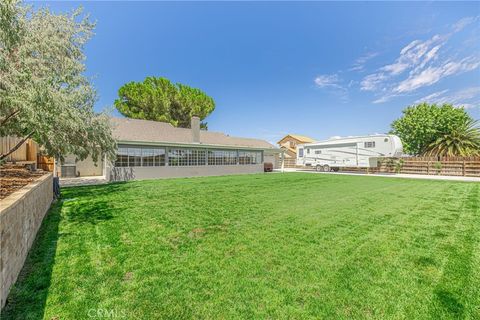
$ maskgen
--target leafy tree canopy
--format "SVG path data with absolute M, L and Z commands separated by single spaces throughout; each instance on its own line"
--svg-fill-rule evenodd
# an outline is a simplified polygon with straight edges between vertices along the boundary
M 413 155 L 419 155 L 426 152 L 428 146 L 442 136 L 454 131 L 457 128 L 464 127 L 468 122 L 473 120 L 463 108 L 456 108 L 449 104 L 444 104 L 440 106 L 433 104 L 421 103 L 421 104 L 410 106 L 403 110 L 403 116 L 395 121 L 391 124 L 392 129 L 391 133 L 397 135 L 401 138 L 403 144 L 404 152 Z
M 118 91 L 119 98 L 115 100 L 115 106 L 121 114 L 129 118 L 159 121 L 171 123 L 173 126 L 187 128 L 190 126 L 190 121 L 192 116 L 197 116 L 202 120 L 206 118 L 215 108 L 215 104 L 214 100 L 199 89 L 194 88 L 181 84 L 174 84 L 166 78 L 148 77 L 142 82 L 131 82 L 124 85 Z M 207 124 L 202 122 L 202 127 L 206 128 Z
M 74 154 L 81 160 L 91 155 L 95 162 L 103 153 L 112 159 L 115 155 L 115 142 L 112 136 L 109 118 L 105 113 L 97 114 L 93 108 L 97 93 L 83 74 L 85 70 L 83 49 L 92 34 L 93 24 L 77 10 L 70 14 L 54 14 L 45 8 L 34 11 L 30 6 L 25 6 L 15 0 L 2 0 L 0 7 L 0 136 L 13 136 L 22 137 L 23 141 L 31 137 L 50 155 L 61 158 L 67 154 Z M 0 156 L 0 161 L 13 152 L 15 148 Z

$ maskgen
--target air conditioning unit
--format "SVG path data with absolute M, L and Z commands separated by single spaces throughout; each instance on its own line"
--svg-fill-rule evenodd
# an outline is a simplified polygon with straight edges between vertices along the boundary
M 61 177 L 67 178 L 76 177 L 76 165 L 74 164 L 65 164 L 61 166 Z

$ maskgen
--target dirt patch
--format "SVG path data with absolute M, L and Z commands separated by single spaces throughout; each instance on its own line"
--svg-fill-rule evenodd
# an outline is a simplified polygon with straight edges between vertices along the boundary
M 129 272 L 125 273 L 123 280 L 125 281 L 129 281 L 133 278 L 133 274 L 132 272 Z
M 195 238 L 202 237 L 206 231 L 204 228 L 195 228 L 191 230 L 188 235 L 191 238 Z
M 228 223 L 229 222 L 217 225 L 212 225 L 208 226 L 205 228 L 195 228 L 191 230 L 188 234 L 189 239 L 190 238 L 198 238 L 202 237 L 206 234 L 208 233 L 215 232 L 226 231 L 228 228 Z
M 5 198 L 12 193 L 25 186 L 37 179 L 48 172 L 42 171 L 44 170 L 31 171 L 22 166 L 6 165 L 0 167 L 0 200 Z

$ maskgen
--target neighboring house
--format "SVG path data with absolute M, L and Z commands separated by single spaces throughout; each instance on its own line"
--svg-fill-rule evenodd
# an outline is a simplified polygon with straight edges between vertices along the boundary
M 311 143 L 315 141 L 314 139 L 304 136 L 293 134 L 288 134 L 279 141 L 278 140 L 278 145 L 283 149 L 285 150 L 285 158 L 287 159 L 291 158 L 292 159 L 296 159 L 296 146 L 300 144 L 309 143 Z
M 199 117 L 192 117 L 191 129 L 175 127 L 168 123 L 124 118 L 113 118 L 113 132 L 118 144 L 117 157 L 115 162 L 102 161 L 95 166 L 91 159 L 75 162 L 74 157 L 67 157 L 65 162 L 60 166 L 59 170 L 65 176 L 105 175 L 107 179 L 117 181 L 136 179 L 146 179 L 236 174 L 263 172 L 265 162 L 274 162 L 275 156 L 282 151 L 264 140 L 228 136 L 223 133 L 200 130 L 200 121 Z

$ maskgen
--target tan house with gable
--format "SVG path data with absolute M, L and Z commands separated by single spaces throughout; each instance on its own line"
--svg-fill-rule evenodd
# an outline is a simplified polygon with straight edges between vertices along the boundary
M 287 159 L 291 158 L 292 159 L 296 159 L 296 146 L 300 144 L 309 143 L 311 143 L 315 141 L 314 139 L 305 136 L 293 134 L 288 134 L 279 141 L 277 142 L 280 147 L 285 150 L 285 158 Z

